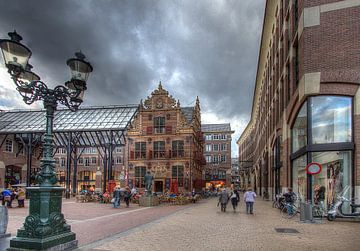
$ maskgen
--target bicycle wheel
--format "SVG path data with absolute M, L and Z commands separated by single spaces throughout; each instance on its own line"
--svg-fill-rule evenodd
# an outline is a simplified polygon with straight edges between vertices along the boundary
M 280 214 L 283 216 L 281 217 L 287 218 L 288 217 L 288 213 L 287 206 L 285 205 L 283 205 L 281 209 L 280 207 Z

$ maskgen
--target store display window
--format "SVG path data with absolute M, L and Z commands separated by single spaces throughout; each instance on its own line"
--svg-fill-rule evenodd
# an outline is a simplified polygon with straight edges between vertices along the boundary
M 307 163 L 307 159 L 306 155 L 303 155 L 293 161 L 292 177 L 293 185 L 293 191 L 301 201 L 305 201 L 307 198 L 306 199 L 307 180 L 306 167 Z
M 291 131 L 292 135 L 292 152 L 295 152 L 307 145 L 307 102 L 305 102 L 300 110 L 296 119 L 293 127 Z
M 352 164 L 351 155 L 351 151 L 334 151 L 330 152 L 312 152 L 312 161 L 318 163 L 322 165 L 322 169 L 321 173 L 312 176 L 312 189 L 314 204 L 318 204 L 324 207 L 325 210 L 329 210 L 336 200 L 337 196 L 342 195 L 350 199 L 351 197 L 351 189 L 345 189 L 351 186 L 351 168 Z M 349 204 L 344 203 L 343 207 L 343 211 L 350 213 Z M 344 195 L 343 193 L 346 191 Z

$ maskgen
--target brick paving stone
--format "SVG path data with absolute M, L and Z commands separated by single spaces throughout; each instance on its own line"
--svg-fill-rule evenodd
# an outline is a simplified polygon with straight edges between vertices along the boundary
M 235 214 L 229 206 L 227 213 L 222 213 L 216 205 L 217 199 L 209 199 L 163 218 L 155 222 L 138 227 L 84 247 L 82 250 L 142 250 L 360 250 L 360 222 L 346 222 L 337 220 L 333 222 L 329 222 L 325 219 L 317 224 L 301 223 L 298 218 L 288 219 L 282 217 L 277 209 L 271 208 L 271 202 L 258 200 L 255 204 L 254 215 L 246 215 L 243 201 Z M 300 232 L 295 234 L 277 233 L 274 228 L 293 228 Z
M 111 236 L 115 234 L 123 232 L 135 227 L 151 222 L 176 211 L 184 209 L 189 206 L 167 206 L 167 205 L 151 208 L 140 207 L 136 204 L 130 204 L 129 208 L 124 207 L 124 203 L 117 209 L 113 208 L 111 204 L 89 203 L 76 203 L 74 199 L 63 200 L 62 211 L 67 221 L 71 226 L 72 231 L 76 233 L 76 237 L 80 246 L 88 244 Z M 25 218 L 28 214 L 27 201 L 24 208 L 15 208 L 9 209 L 9 223 L 7 233 L 11 233 L 14 237 L 18 229 L 23 225 Z M 5 241 L 0 240 L 0 244 Z

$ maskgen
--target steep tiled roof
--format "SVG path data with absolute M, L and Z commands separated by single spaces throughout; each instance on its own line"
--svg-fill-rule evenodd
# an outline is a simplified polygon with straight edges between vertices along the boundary
M 201 127 L 202 132 L 230 132 L 231 130 L 231 128 L 230 123 L 227 123 L 223 124 L 202 124 Z

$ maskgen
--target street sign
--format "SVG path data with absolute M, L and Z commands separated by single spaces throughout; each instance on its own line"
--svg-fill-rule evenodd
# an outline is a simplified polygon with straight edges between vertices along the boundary
M 306 168 L 306 172 L 311 175 L 315 175 L 320 173 L 322 169 L 322 168 L 321 164 L 314 162 L 312 162 L 308 164 Z

